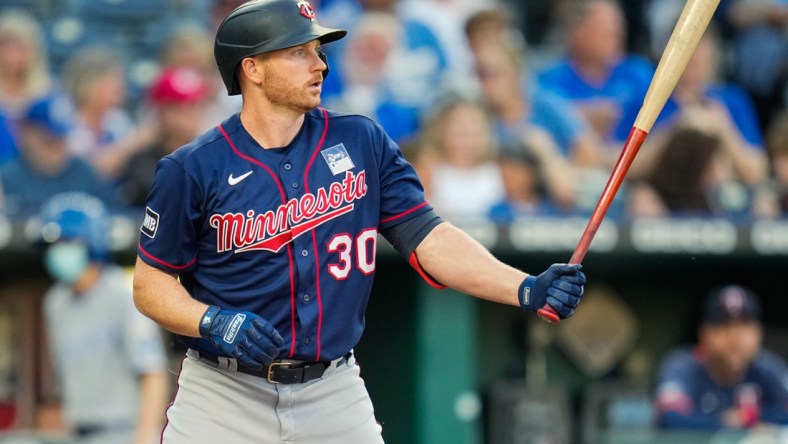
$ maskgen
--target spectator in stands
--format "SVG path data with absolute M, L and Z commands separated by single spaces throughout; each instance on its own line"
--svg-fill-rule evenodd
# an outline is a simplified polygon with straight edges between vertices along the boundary
M 473 60 L 463 28 L 464 24 L 469 17 L 481 10 L 489 9 L 497 4 L 497 0 L 403 0 L 399 2 L 398 13 L 404 18 L 417 21 L 426 25 L 436 37 L 444 51 L 446 58 L 447 68 L 451 73 L 451 77 L 472 77 Z
M 425 130 L 420 140 L 414 164 L 425 188 L 426 197 L 435 208 L 450 219 L 454 220 L 471 217 L 487 217 L 491 206 L 504 198 L 504 189 L 500 171 L 494 159 L 496 149 L 494 145 L 490 118 L 482 105 L 463 99 L 453 99 L 438 107 L 425 126 Z
M 561 59 L 541 72 L 539 82 L 545 88 L 573 101 L 583 114 L 602 142 L 613 147 L 608 152 L 608 163 L 612 165 L 620 152 L 620 144 L 626 139 L 633 122 L 623 118 L 638 110 L 653 75 L 653 66 L 647 60 L 626 54 L 625 49 L 626 36 L 624 18 L 618 5 L 613 0 L 591 0 L 581 4 L 569 26 L 566 55 Z
M 342 107 L 329 105 L 332 97 L 343 96 L 347 86 L 348 76 L 353 76 L 354 71 L 370 67 L 353 65 L 360 62 L 359 57 L 380 58 L 385 46 L 388 50 L 381 81 L 376 89 L 385 93 L 385 98 L 376 97 L 376 102 L 383 100 L 392 105 L 393 110 L 379 109 L 377 115 L 384 127 L 395 140 L 403 140 L 397 132 L 399 128 L 387 124 L 401 118 L 401 110 L 414 110 L 421 116 L 446 89 L 447 73 L 446 50 L 428 27 L 420 21 L 398 15 L 398 0 L 354 0 L 345 6 L 351 6 L 336 23 L 321 11 L 322 22 L 327 25 L 347 29 L 352 39 L 340 41 L 326 48 L 330 60 L 335 60 L 331 67 L 332 73 L 325 80 L 322 87 L 322 96 L 328 106 L 341 111 Z M 368 14 L 372 15 L 374 21 L 383 26 L 388 37 L 382 36 L 374 37 L 374 42 L 365 45 L 360 43 L 362 32 L 370 38 Z M 351 44 L 356 41 L 354 50 L 363 54 L 345 57 L 344 53 L 351 50 Z M 389 25 L 377 18 L 384 15 L 389 17 Z M 370 102 L 355 95 L 355 100 Z M 376 63 L 376 60 L 366 60 L 367 63 Z
M 209 87 L 203 76 L 195 71 L 184 67 L 165 69 L 152 84 L 148 93 L 151 110 L 157 123 L 157 130 L 154 142 L 149 146 L 133 155 L 130 159 L 119 182 L 120 198 L 124 204 L 134 207 L 143 207 L 152 183 L 156 165 L 161 158 L 197 137 L 202 130 L 201 125 L 205 111 L 204 102 L 209 91 Z
M 16 140 L 16 136 L 11 126 L 11 123 L 0 109 L 0 165 L 8 162 L 18 157 L 18 153 Z
M 99 199 L 81 192 L 69 192 L 55 195 L 44 203 L 40 215 L 42 224 L 41 239 L 46 246 L 44 257 L 45 268 L 55 282 L 46 292 L 43 304 L 43 312 L 55 374 L 59 382 L 64 418 L 76 444 L 148 444 L 159 441 L 161 426 L 160 415 L 169 397 L 167 363 L 160 329 L 136 309 L 133 302 L 131 280 L 128 274 L 109 260 L 108 235 L 108 212 Z
M 761 122 L 767 128 L 786 103 L 786 87 L 788 87 L 788 3 L 784 0 L 732 0 L 727 16 L 735 31 L 732 39 L 733 55 L 733 79 L 744 87 L 753 97 Z
M 512 143 L 512 144 L 502 146 L 496 158 L 502 179 L 504 190 L 504 199 L 494 204 L 491 208 L 489 214 L 490 218 L 498 224 L 509 224 L 524 216 L 553 214 L 558 210 L 550 201 L 545 183 L 538 160 L 529 149 L 521 144 Z
M 57 95 L 49 95 L 32 103 L 22 116 L 19 127 L 20 157 L 0 167 L 0 181 L 5 194 L 5 204 L 7 213 L 16 216 L 26 216 L 37 212 L 44 201 L 57 193 L 67 191 L 81 191 L 99 196 L 111 205 L 114 201 L 110 188 L 98 175 L 90 164 L 69 152 L 67 145 L 67 138 L 73 127 L 71 119 L 73 112 L 69 102 L 65 97 Z
M 36 18 L 22 10 L 10 9 L 0 13 L 0 108 L 12 122 L 15 122 L 29 105 L 32 100 L 47 93 L 52 88 L 52 80 L 49 75 L 46 51 L 41 27 Z
M 631 215 L 639 217 L 648 216 L 653 217 L 675 215 L 722 215 L 731 209 L 742 211 L 748 203 L 746 196 L 726 196 L 723 190 L 728 186 L 737 185 L 727 173 L 722 154 L 721 141 L 717 136 L 708 134 L 693 128 L 681 127 L 672 131 L 654 168 L 642 183 L 635 182 L 630 188 L 629 203 Z M 724 197 L 733 198 L 733 202 L 725 201 Z
M 496 45 L 504 41 L 511 47 L 522 51 L 525 47 L 525 41 L 524 37 L 520 31 L 516 29 L 511 21 L 511 13 L 499 6 L 494 8 L 483 9 L 469 16 L 464 25 L 464 31 L 468 46 L 474 56 L 477 57 L 482 48 L 486 48 L 492 45 Z
M 638 176 L 640 170 L 650 168 L 655 157 L 659 156 L 663 138 L 659 134 L 676 125 L 688 125 L 714 135 L 720 139 L 723 152 L 730 164 L 731 173 L 741 182 L 751 187 L 759 184 L 765 179 L 767 171 L 767 160 L 763 145 L 763 136 L 752 102 L 746 93 L 735 84 L 718 82 L 717 78 L 720 48 L 716 28 L 711 27 L 704 35 L 652 130 L 652 135 L 632 171 L 632 177 Z M 634 121 L 636 114 L 631 114 L 628 120 Z
M 229 96 L 217 71 L 213 53 L 214 39 L 213 35 L 209 35 L 203 28 L 196 26 L 182 26 L 174 31 L 163 44 L 161 55 L 161 65 L 163 70 L 181 67 L 192 69 L 204 77 L 207 90 L 203 120 L 200 127 L 203 131 L 214 127 L 229 115 L 239 112 L 242 104 L 241 95 Z
M 75 107 L 75 127 L 69 134 L 69 149 L 75 154 L 92 163 L 95 169 L 106 179 L 113 180 L 119 175 L 130 155 L 143 147 L 153 137 L 146 124 L 136 128 L 131 116 L 125 111 L 126 87 L 123 68 L 116 51 L 109 48 L 97 47 L 87 47 L 76 52 L 65 64 L 63 74 L 63 83 Z
M 766 145 L 770 160 L 769 164 L 771 168 L 769 179 L 758 190 L 758 197 L 763 198 L 756 203 L 756 215 L 766 217 L 777 217 L 788 213 L 788 111 L 784 111 L 774 119 L 767 133 L 766 140 Z
M 503 141 L 518 139 L 529 138 L 529 133 L 539 130 L 547 134 L 562 157 L 573 165 L 581 167 L 600 167 L 600 148 L 596 136 L 579 112 L 566 100 L 553 93 L 547 92 L 537 85 L 530 84 L 525 73 L 525 67 L 519 48 L 508 45 L 508 41 L 491 41 L 476 52 L 476 73 L 485 101 L 494 113 L 496 136 Z M 540 148 L 531 142 L 534 149 Z
M 327 107 L 347 112 L 351 112 L 367 116 L 380 124 L 394 140 L 400 142 L 407 138 L 412 137 L 419 127 L 420 111 L 417 106 L 399 101 L 395 91 L 400 86 L 389 78 L 392 66 L 406 62 L 397 56 L 401 53 L 398 46 L 402 30 L 398 21 L 393 15 L 387 13 L 370 12 L 362 14 L 355 26 L 355 31 L 350 33 L 337 65 L 342 67 L 332 71 L 328 79 L 340 77 L 341 90 L 326 91 L 323 98 Z
M 763 329 L 761 323 L 761 306 L 758 296 L 750 290 L 737 285 L 728 285 L 711 291 L 705 302 L 698 330 L 698 341 L 693 349 L 681 348 L 673 351 L 664 359 L 659 373 L 656 400 L 659 426 L 666 429 L 704 429 L 709 430 L 750 428 L 765 423 L 788 425 L 788 389 L 785 384 L 788 373 L 783 359 L 762 347 Z

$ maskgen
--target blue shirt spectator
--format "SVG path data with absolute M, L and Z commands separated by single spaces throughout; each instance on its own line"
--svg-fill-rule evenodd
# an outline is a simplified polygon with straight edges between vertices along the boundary
M 733 79 L 750 93 L 756 104 L 760 120 L 765 127 L 769 126 L 773 120 L 785 106 L 785 89 L 788 82 L 788 35 L 786 31 L 788 24 L 788 0 L 729 0 L 730 5 L 726 10 L 726 17 L 733 30 L 731 45 L 733 54 L 732 73 Z
M 676 127 L 691 127 L 718 138 L 721 143 L 722 165 L 721 173 L 751 188 L 763 183 L 768 171 L 768 161 L 763 145 L 763 137 L 758 118 L 751 100 L 739 86 L 719 81 L 718 68 L 720 56 L 720 50 L 716 28 L 709 28 L 700 41 L 652 130 L 649 146 L 641 153 L 629 176 L 638 175 L 638 170 L 646 170 L 653 167 L 653 159 L 660 155 L 662 134 L 668 134 Z M 636 112 L 630 115 L 630 119 L 634 120 Z
M 89 164 L 69 153 L 67 146 L 67 137 L 73 127 L 71 122 L 72 110 L 68 101 L 63 96 L 47 96 L 32 103 L 20 120 L 20 157 L 0 167 L 0 179 L 5 196 L 5 207 L 8 214 L 26 216 L 38 211 L 41 204 L 55 194 L 66 191 L 81 191 L 98 196 L 108 204 L 112 205 L 113 201 L 110 189 L 98 176 Z
M 599 157 L 599 145 L 595 136 L 585 120 L 571 102 L 554 93 L 545 91 L 538 85 L 526 79 L 524 63 L 519 49 L 511 40 L 501 39 L 491 39 L 478 45 L 475 52 L 476 74 L 485 103 L 492 111 L 496 135 L 501 143 L 521 143 L 535 127 L 548 135 L 556 153 L 577 166 L 595 166 Z
M 16 140 L 9 121 L 1 111 L 0 113 L 0 165 L 4 164 L 16 158 L 18 155 Z
M 625 140 L 634 122 L 628 117 L 636 115 L 642 103 L 654 72 L 653 65 L 645 59 L 635 56 L 623 59 L 612 68 L 606 80 L 602 84 L 586 79 L 569 58 L 563 59 L 540 73 L 538 79 L 542 87 L 572 101 L 581 109 L 599 106 L 607 106 L 615 116 L 604 133 L 600 134 L 604 141 L 616 142 Z
M 574 102 L 584 115 L 602 141 L 609 144 L 625 140 L 633 123 L 625 119 L 633 110 L 638 111 L 653 76 L 653 65 L 645 59 L 625 54 L 625 20 L 621 11 L 614 1 L 592 0 L 583 4 L 568 32 L 568 43 L 566 55 L 540 73 L 537 79 L 542 87 Z
M 427 29 L 416 23 L 403 22 L 392 14 L 381 12 L 364 12 L 338 54 L 330 58 L 332 71 L 323 84 L 323 97 L 325 106 L 342 111 L 362 114 L 380 123 L 393 139 L 399 142 L 415 133 L 419 126 L 421 114 L 427 106 L 431 105 L 445 62 L 440 55 L 439 48 L 418 36 Z M 409 43 L 402 43 L 406 35 Z M 410 28 L 422 30 L 414 33 Z
M 560 151 L 564 156 L 569 157 L 570 152 L 576 141 L 589 131 L 588 125 L 577 112 L 571 103 L 554 94 L 535 88 L 534 92 L 528 93 L 531 109 L 527 123 L 543 128 L 553 137 Z
M 704 95 L 706 99 L 723 104 L 740 134 L 750 146 L 761 148 L 763 144 L 763 135 L 752 100 L 743 89 L 734 84 L 718 84 L 709 86 Z M 654 126 L 655 129 L 677 117 L 681 111 L 681 105 L 674 97 L 670 97 L 666 103 Z M 633 123 L 636 112 L 632 118 Z
M 440 86 L 448 64 L 445 51 L 436 36 L 424 23 L 398 15 L 393 2 L 383 2 L 343 1 L 319 12 L 322 22 L 349 30 L 349 37 L 327 48 L 332 72 L 323 82 L 322 95 L 326 106 L 341 111 L 363 114 L 379 122 L 395 140 L 401 141 L 417 131 L 422 113 L 432 105 L 441 90 Z M 335 15 L 333 8 L 337 8 L 343 12 Z

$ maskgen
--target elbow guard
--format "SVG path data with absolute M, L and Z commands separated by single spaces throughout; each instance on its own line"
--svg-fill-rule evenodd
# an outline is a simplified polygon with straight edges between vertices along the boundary
M 415 252 L 416 248 L 431 231 L 443 221 L 432 209 L 404 222 L 383 230 L 381 230 L 381 234 L 388 240 L 399 254 L 405 258 L 408 262 L 427 283 L 435 288 L 442 289 L 446 287 L 428 274 L 421 266 Z

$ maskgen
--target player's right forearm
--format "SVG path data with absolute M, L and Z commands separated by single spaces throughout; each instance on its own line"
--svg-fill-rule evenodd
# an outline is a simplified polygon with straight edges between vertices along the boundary
M 208 306 L 192 298 L 179 282 L 176 277 L 151 266 L 138 258 L 135 268 L 134 277 L 134 302 L 139 311 L 156 322 L 163 328 L 176 334 L 184 336 L 199 337 L 199 323 Z

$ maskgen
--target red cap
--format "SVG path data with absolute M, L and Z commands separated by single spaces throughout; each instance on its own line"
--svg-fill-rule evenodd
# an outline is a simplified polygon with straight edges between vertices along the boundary
M 171 103 L 182 104 L 197 102 L 205 98 L 208 87 L 207 83 L 200 74 L 190 68 L 180 67 L 167 69 L 160 73 L 151 85 L 149 89 L 149 96 L 151 101 L 155 104 Z

